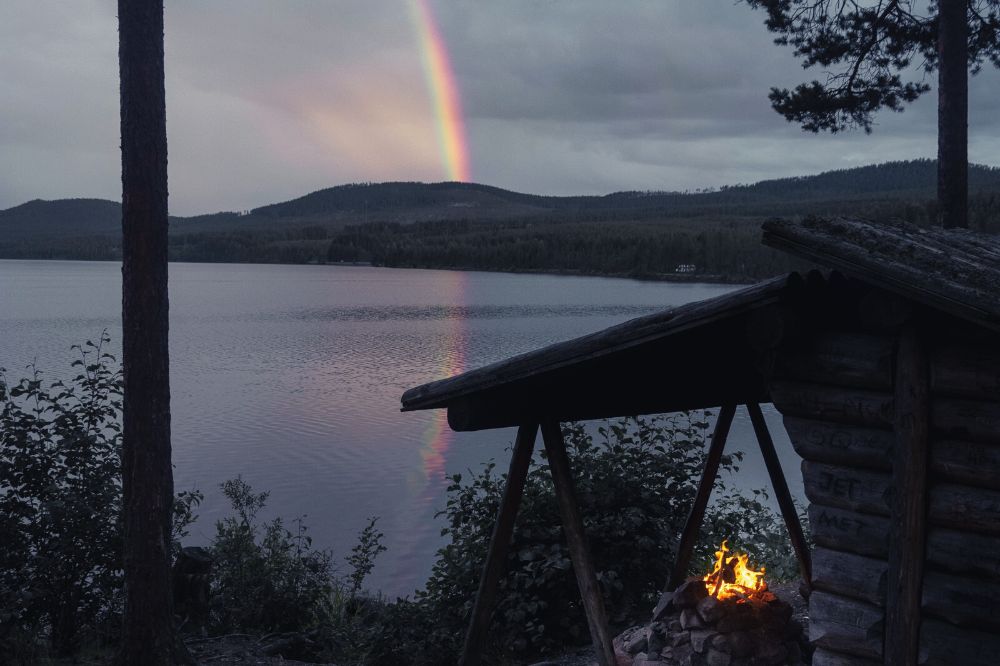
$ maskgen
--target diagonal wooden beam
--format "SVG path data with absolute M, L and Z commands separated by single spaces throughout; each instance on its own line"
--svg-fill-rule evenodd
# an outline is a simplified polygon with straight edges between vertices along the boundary
M 615 666 L 615 657 L 601 590 L 597 580 L 595 568 L 587 546 L 581 515 L 576 501 L 571 472 L 564 441 L 559 424 L 555 422 L 543 422 L 541 426 L 542 435 L 555 488 L 556 495 L 574 571 L 582 598 L 599 666 Z
M 483 648 L 496 597 L 499 580 L 503 572 L 517 514 L 521 500 L 538 430 L 538 424 L 520 425 L 516 438 L 504 491 L 490 543 L 488 552 L 459 663 L 460 666 L 477 666 L 480 662 Z
M 766 467 L 797 558 L 805 589 L 811 591 L 812 579 L 811 556 L 781 465 L 759 404 L 748 402 L 747 407 Z
M 664 591 L 664 596 L 678 587 L 685 579 L 689 568 L 692 554 L 700 527 L 703 521 L 707 505 L 717 474 L 736 408 L 736 404 L 722 405 L 717 421 L 703 472 L 690 513 L 682 533 L 672 574 Z M 659 603 L 657 609 L 661 608 Z

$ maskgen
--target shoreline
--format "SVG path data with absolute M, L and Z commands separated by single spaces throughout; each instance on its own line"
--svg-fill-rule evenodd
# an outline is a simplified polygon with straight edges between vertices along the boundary
M 503 269 L 456 266 L 389 266 L 374 264 L 370 262 L 306 262 L 302 263 L 253 261 L 238 262 L 230 261 L 168 261 L 172 264 L 201 264 L 281 266 L 323 266 L 385 268 L 408 270 L 437 270 L 461 272 L 477 272 L 507 274 L 542 275 L 623 279 L 645 282 L 658 282 L 700 284 L 743 285 L 753 284 L 765 278 L 744 277 L 695 273 L 660 273 L 650 274 L 606 273 L 569 269 Z M 41 257 L 0 257 L 0 261 L 13 261 L 33 262 L 38 261 L 104 263 L 120 263 L 120 259 L 84 259 Z

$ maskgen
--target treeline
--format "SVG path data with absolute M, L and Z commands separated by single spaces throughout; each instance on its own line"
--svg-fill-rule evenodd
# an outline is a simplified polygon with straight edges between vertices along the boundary
M 760 225 L 764 217 L 697 217 L 660 220 L 612 220 L 588 222 L 564 222 L 530 219 L 496 222 L 446 221 L 408 224 L 376 223 L 348 227 L 332 236 L 326 260 L 332 262 L 367 262 L 382 266 L 468 269 L 496 271 L 541 271 L 656 278 L 708 279 L 735 282 L 750 281 L 792 270 L 799 265 L 788 255 L 763 246 L 760 241 Z M 876 219 L 900 218 L 921 226 L 930 226 L 936 218 L 936 205 L 932 202 L 876 201 L 841 212 Z M 992 193 L 973 197 L 969 207 L 973 228 L 1000 233 L 1000 195 Z
M 363 262 L 392 267 L 428 267 L 501 271 L 545 271 L 637 277 L 707 277 L 728 281 L 743 281 L 787 271 L 791 266 L 788 256 L 760 245 L 759 221 L 735 220 L 721 222 L 685 221 L 666 223 L 631 222 L 545 223 L 522 221 L 489 224 L 464 221 L 411 224 L 374 224 L 351 227 L 333 237 L 326 259 L 331 262 Z

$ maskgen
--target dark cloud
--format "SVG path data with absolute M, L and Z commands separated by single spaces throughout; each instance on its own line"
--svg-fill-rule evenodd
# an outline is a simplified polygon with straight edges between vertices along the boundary
M 881 114 L 873 134 L 811 135 L 789 125 L 769 108 L 767 89 L 822 77 L 824 73 L 803 71 L 788 49 L 773 45 L 759 14 L 730 0 L 667 2 L 660 0 L 458 0 L 432 2 L 461 88 L 475 180 L 514 189 L 548 193 L 601 193 L 621 189 L 690 189 L 934 154 L 936 124 L 933 94 L 899 114 Z M 409 0 L 296 0 L 216 0 L 168 2 L 166 18 L 171 207 L 177 213 L 246 208 L 343 182 L 392 179 L 437 180 L 445 178 Z M 117 29 L 113 3 L 97 0 L 57 3 L 11 0 L 0 15 L 0 151 L 0 208 L 35 197 L 118 196 Z M 991 69 L 971 81 L 970 158 L 995 165 L 1000 145 L 1000 102 L 994 92 L 1000 77 Z

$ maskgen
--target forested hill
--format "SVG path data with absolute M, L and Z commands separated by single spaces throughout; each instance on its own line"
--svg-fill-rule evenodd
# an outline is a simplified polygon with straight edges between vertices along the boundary
M 909 197 L 933 196 L 936 189 L 936 163 L 932 160 L 913 160 L 825 172 L 817 175 L 761 181 L 755 184 L 727 186 L 717 190 L 690 192 L 646 191 L 624 191 L 601 196 L 544 196 L 520 193 L 475 183 L 404 183 L 352 184 L 320 190 L 294 200 L 255 209 L 252 214 L 273 218 L 306 217 L 318 219 L 350 213 L 377 217 L 385 211 L 421 211 L 432 209 L 439 215 L 468 218 L 508 216 L 512 214 L 607 211 L 612 210 L 712 209 L 734 206 L 752 206 L 826 200 L 831 201 L 860 200 L 886 196 Z M 969 175 L 970 190 L 1000 190 L 1000 168 L 972 164 Z
M 632 191 L 599 196 L 541 196 L 472 183 L 381 183 L 342 185 L 249 211 L 170 218 L 172 260 L 302 263 L 331 261 L 368 262 L 383 265 L 672 276 L 683 266 L 684 276 L 747 281 L 786 268 L 784 263 L 759 245 L 759 223 L 768 216 L 859 215 L 875 218 L 901 217 L 917 224 L 929 224 L 935 217 L 936 164 L 932 159 L 891 163 L 694 192 Z M 91 198 L 30 202 L 0 212 L 0 257 L 114 259 L 120 255 L 120 204 Z M 971 225 L 1000 231 L 1000 167 L 970 167 Z
M 33 200 L 0 212 L 0 245 L 5 240 L 25 238 L 112 234 L 118 233 L 121 225 L 121 205 L 116 202 L 98 199 L 65 199 L 53 201 Z
M 936 186 L 936 166 L 934 160 L 914 160 L 825 172 L 817 175 L 762 181 L 754 184 L 727 186 L 717 190 L 692 192 L 626 191 L 600 196 L 546 196 L 521 193 L 481 184 L 449 182 L 428 184 L 412 182 L 349 184 L 320 190 L 292 200 L 260 207 L 246 213 L 225 212 L 188 217 L 170 217 L 174 233 L 192 233 L 248 229 L 272 230 L 279 226 L 317 224 L 329 229 L 365 222 L 411 222 L 431 220 L 470 220 L 541 216 L 604 217 L 618 210 L 629 215 L 697 215 L 723 213 L 768 215 L 801 212 L 818 212 L 817 203 L 837 210 L 854 202 L 893 199 L 920 200 L 933 198 Z M 51 201 L 35 200 L 0 212 L 0 229 L 7 238 L 101 235 L 117 233 L 120 225 L 120 204 L 101 199 L 66 199 Z M 972 165 L 969 174 L 970 191 L 1000 191 L 1000 168 Z

